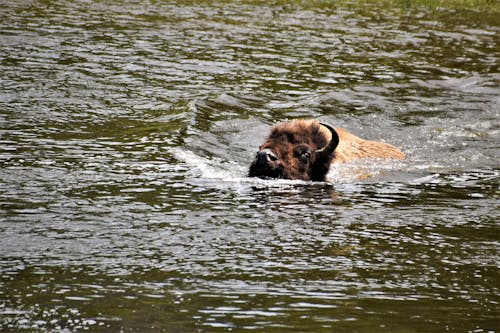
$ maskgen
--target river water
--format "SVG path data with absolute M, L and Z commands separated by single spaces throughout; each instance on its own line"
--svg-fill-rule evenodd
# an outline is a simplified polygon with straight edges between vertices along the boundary
M 326 2 L 192 1 L 20 1 L 0 2 L 0 331 L 24 332 L 122 331 L 170 332 L 500 332 L 499 124 L 499 13 L 381 5 L 371 2 L 332 4 Z M 311 117 L 348 129 L 361 137 L 393 143 L 408 155 L 405 161 L 364 160 L 332 167 L 327 183 L 248 179 L 245 172 L 272 124 L 300 117 Z

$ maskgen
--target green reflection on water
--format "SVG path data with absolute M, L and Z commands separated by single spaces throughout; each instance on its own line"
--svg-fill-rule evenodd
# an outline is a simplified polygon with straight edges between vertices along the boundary
M 500 2 L 497 0 L 360 0 L 356 1 L 344 0 L 339 0 L 335 1 L 329 0 L 313 0 L 309 1 L 299 0 L 274 0 L 270 1 L 256 0 L 243 0 L 238 2 L 246 5 L 269 6 L 300 6 L 304 8 L 320 9 L 331 8 L 361 8 L 368 9 L 374 6 L 378 6 L 386 8 L 407 8 L 452 9 L 482 11 L 500 11 Z M 225 1 L 215 0 L 209 0 L 197 1 L 183 0 L 176 3 L 192 4 L 207 3 L 207 4 L 224 3 L 235 3 L 230 0 Z
M 122 2 L 50 2 L 3 4 L 1 50 L 1 129 L 0 328 L 4 331 L 149 331 L 364 332 L 499 331 L 498 220 L 498 185 L 496 103 L 498 83 L 498 1 L 242 1 Z M 337 121 L 399 145 L 411 153 L 409 164 L 379 171 L 370 163 L 361 167 L 369 180 L 352 179 L 334 184 L 249 183 L 242 172 L 271 123 L 305 115 Z M 176 151 L 192 153 L 184 160 Z

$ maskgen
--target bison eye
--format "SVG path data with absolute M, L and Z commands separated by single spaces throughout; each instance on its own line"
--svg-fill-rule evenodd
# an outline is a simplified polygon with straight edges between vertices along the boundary
M 311 153 L 309 152 L 304 152 L 300 157 L 301 162 L 306 163 L 308 163 L 310 161 L 311 157 Z
M 310 148 L 305 146 L 303 147 L 298 147 L 294 152 L 294 157 L 299 159 L 303 162 L 305 163 L 309 161 L 311 159 L 312 155 Z

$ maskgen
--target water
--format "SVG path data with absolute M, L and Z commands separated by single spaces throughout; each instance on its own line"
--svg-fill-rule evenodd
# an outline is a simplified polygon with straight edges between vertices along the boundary
M 499 29 L 497 13 L 378 5 L 369 1 L 362 4 L 222 2 L 91 1 L 3 1 L 0 5 L 0 218 L 0 330 L 33 332 L 108 331 L 175 332 L 500 332 L 499 221 Z M 390 142 L 408 153 L 407 161 L 360 161 L 331 168 L 329 183 L 254 180 L 246 177 L 248 166 L 271 124 L 299 117 L 312 117 L 348 129 L 362 137 Z

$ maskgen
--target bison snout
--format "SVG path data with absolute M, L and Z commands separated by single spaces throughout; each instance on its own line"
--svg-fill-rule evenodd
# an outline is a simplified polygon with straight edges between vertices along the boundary
M 263 149 L 257 153 L 255 158 L 250 168 L 249 175 L 250 177 L 273 178 L 283 178 L 282 171 L 282 167 L 280 161 L 278 157 L 272 150 L 268 149 Z
M 256 160 L 258 164 L 263 164 L 261 165 L 267 164 L 271 164 L 279 159 L 278 158 L 270 149 L 265 149 L 260 151 L 259 151 L 256 156 Z

